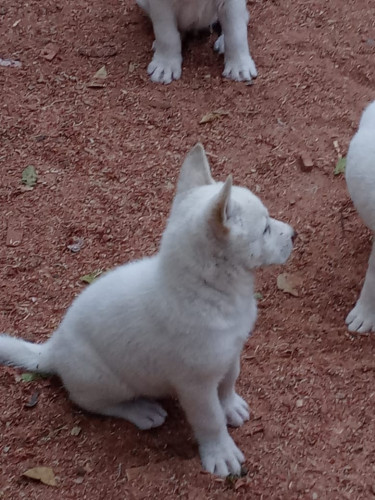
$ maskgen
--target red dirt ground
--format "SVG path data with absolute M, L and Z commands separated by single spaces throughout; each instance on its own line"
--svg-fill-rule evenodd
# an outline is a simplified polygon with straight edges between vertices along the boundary
M 222 80 L 223 60 L 212 51 L 214 36 L 193 41 L 186 47 L 182 79 L 166 87 L 150 83 L 145 71 L 151 56 L 152 27 L 133 0 L 32 0 L 28 2 L 4 0 L 0 3 L 0 57 L 20 60 L 22 68 L 0 67 L 1 103 L 0 329 L 37 342 L 47 338 L 76 294 L 85 286 L 78 278 L 97 269 L 105 269 L 155 251 L 167 217 L 176 178 L 184 154 L 199 139 L 205 144 L 218 180 L 233 172 L 235 182 L 256 190 L 273 214 L 294 224 L 300 235 L 286 271 L 302 279 L 297 298 L 277 290 L 276 277 L 283 270 L 275 268 L 259 273 L 257 289 L 262 295 L 256 329 L 244 352 L 239 390 L 252 407 L 252 421 L 231 433 L 246 455 L 247 477 L 230 483 L 202 473 L 192 435 L 177 404 L 167 403 L 169 418 L 163 428 L 141 433 L 125 421 L 88 415 L 71 405 L 57 379 L 21 382 L 17 370 L 1 367 L 0 398 L 1 467 L 0 499 L 144 499 L 148 498 L 217 499 L 368 499 L 375 496 L 375 337 L 349 335 L 343 320 L 356 300 L 365 273 L 371 238 L 350 204 L 343 175 L 332 175 L 340 150 L 344 156 L 364 106 L 375 97 L 375 5 L 373 0 L 256 0 L 249 3 L 252 17 L 248 34 L 259 77 L 253 86 Z M 21 477 L 24 470 L 40 465 L 53 467 L 59 485 L 55 488 Z M 22 170 L 33 164 L 40 177 L 33 191 L 20 190 Z M 87 84 L 104 64 L 108 73 L 104 88 L 90 88 Z M 218 108 L 230 113 L 211 123 L 198 124 L 203 115 Z M 7 231 L 21 230 L 22 242 L 17 246 L 6 246 Z M 300 171 L 300 154 L 311 156 L 314 166 L 311 172 Z M 66 247 L 79 237 L 85 244 L 77 254 Z M 36 391 L 37 404 L 30 408 L 25 406 Z M 70 434 L 78 425 L 79 435 Z

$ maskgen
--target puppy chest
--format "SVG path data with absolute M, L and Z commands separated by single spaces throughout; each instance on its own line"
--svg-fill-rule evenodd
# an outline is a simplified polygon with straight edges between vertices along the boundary
M 180 31 L 189 31 L 198 30 L 206 28 L 217 21 L 217 0 L 179 0 L 177 3 L 177 20 Z

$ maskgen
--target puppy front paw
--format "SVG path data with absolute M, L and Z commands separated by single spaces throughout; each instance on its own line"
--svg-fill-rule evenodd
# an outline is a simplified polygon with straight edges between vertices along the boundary
M 365 304 L 358 300 L 356 305 L 348 315 L 346 319 L 346 323 L 348 326 L 348 330 L 352 332 L 364 333 L 371 332 L 375 332 L 375 311 L 373 307 L 369 307 Z
M 236 393 L 234 393 L 232 397 L 226 400 L 221 402 L 226 418 L 227 424 L 233 427 L 238 427 L 242 425 L 250 418 L 249 407 L 245 400 Z
M 208 442 L 200 446 L 200 454 L 203 467 L 206 471 L 219 476 L 224 477 L 228 476 L 229 474 L 238 475 L 241 473 L 241 465 L 245 459 L 242 453 L 228 434 L 218 441 Z
M 250 55 L 246 55 L 238 58 L 227 59 L 225 62 L 225 66 L 223 76 L 236 81 L 250 81 L 257 76 L 257 72 L 255 64 L 253 60 Z
M 156 51 L 151 62 L 148 67 L 147 71 L 150 76 L 152 81 L 158 83 L 168 84 L 172 82 L 172 80 L 178 80 L 181 75 L 181 58 L 177 56 L 175 57 L 168 57 L 158 54 Z

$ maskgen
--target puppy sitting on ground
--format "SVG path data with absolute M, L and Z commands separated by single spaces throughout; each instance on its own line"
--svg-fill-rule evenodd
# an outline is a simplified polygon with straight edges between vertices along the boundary
M 137 0 L 138 5 L 149 15 L 153 24 L 155 39 L 153 47 L 154 55 L 148 69 L 152 81 L 167 84 L 180 78 L 182 58 L 181 51 L 181 37 L 180 32 L 194 31 L 206 28 L 219 20 L 223 32 L 215 44 L 215 50 L 224 55 L 225 65 L 223 76 L 239 81 L 248 81 L 257 76 L 256 68 L 249 51 L 247 35 L 247 27 L 249 16 L 246 6 L 246 0 Z
M 347 156 L 346 179 L 349 192 L 355 206 L 365 224 L 375 233 L 375 100 L 365 110 L 360 120 L 359 129 L 351 141 Z M 356 331 L 360 333 L 375 332 L 375 242 L 371 252 L 364 284 L 356 305 L 346 318 L 346 322 L 350 331 Z
M 79 295 L 68 310 L 61 324 L 45 344 L 36 344 L 0 334 L 0 363 L 25 367 L 29 370 L 56 374 L 60 376 L 73 401 L 88 411 L 126 419 L 142 430 L 162 425 L 167 413 L 155 399 L 167 396 L 177 396 L 197 439 L 204 469 L 221 476 L 239 473 L 244 457 L 227 432 L 227 424 L 240 427 L 249 417 L 248 405 L 235 391 L 235 383 L 240 371 L 240 356 L 243 345 L 256 320 L 256 303 L 254 299 L 254 270 L 260 266 L 285 263 L 291 253 L 294 231 L 289 225 L 271 218 L 261 201 L 246 188 L 232 186 L 231 176 L 223 183 L 213 181 L 203 147 L 198 143 L 187 156 L 182 167 L 169 219 L 157 254 L 119 267 L 101 277 Z

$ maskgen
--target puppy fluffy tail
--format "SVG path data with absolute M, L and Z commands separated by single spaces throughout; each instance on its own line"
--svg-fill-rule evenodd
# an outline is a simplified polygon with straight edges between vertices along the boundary
M 53 374 L 56 373 L 53 365 L 53 361 L 51 353 L 51 344 L 50 340 L 42 344 L 38 344 L 25 341 L 21 339 L 15 338 L 8 335 L 0 335 L 0 364 L 21 367 L 33 372 Z

